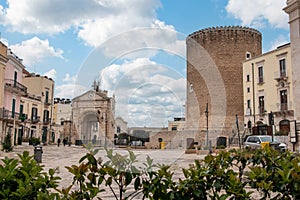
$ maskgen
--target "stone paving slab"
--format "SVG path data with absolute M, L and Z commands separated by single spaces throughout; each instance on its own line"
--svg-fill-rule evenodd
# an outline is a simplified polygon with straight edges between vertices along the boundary
M 42 164 L 46 172 L 50 168 L 59 168 L 59 172 L 58 174 L 62 179 L 59 185 L 59 188 L 67 187 L 71 184 L 73 177 L 64 166 L 78 165 L 81 157 L 85 155 L 88 151 L 84 147 L 78 146 L 64 146 L 62 145 L 59 147 L 55 145 L 49 145 L 45 146 L 42 146 L 43 151 L 42 158 Z M 166 149 L 164 150 L 137 149 L 136 149 L 131 149 L 137 157 L 139 164 L 146 163 L 146 157 L 149 156 L 153 159 L 155 163 L 170 165 L 172 170 L 174 173 L 175 178 L 182 174 L 181 171 L 182 168 L 187 168 L 190 164 L 194 163 L 194 159 L 203 159 L 205 155 L 189 154 L 185 154 L 183 149 L 175 150 Z M 34 155 L 34 147 L 27 143 L 23 143 L 23 145 L 16 146 L 12 152 L 6 153 L 1 151 L 0 156 L 1 160 L 4 156 L 18 158 L 17 154 L 21 154 L 24 150 L 29 151 L 30 155 Z M 107 159 L 105 150 L 103 148 L 97 153 L 96 157 L 100 157 L 104 160 Z M 128 154 L 128 150 L 119 148 L 115 148 L 113 151 L 122 155 Z M 101 193 L 101 197 L 105 199 L 111 199 L 112 195 L 110 191 L 105 192 L 107 193 Z

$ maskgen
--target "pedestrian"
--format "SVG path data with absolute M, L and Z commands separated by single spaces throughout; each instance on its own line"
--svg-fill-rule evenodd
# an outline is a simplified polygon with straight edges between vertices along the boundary
M 61 142 L 60 138 L 58 138 L 57 142 L 58 148 L 60 146 L 60 142 Z
M 67 141 L 65 137 L 63 140 L 63 145 L 65 146 Z

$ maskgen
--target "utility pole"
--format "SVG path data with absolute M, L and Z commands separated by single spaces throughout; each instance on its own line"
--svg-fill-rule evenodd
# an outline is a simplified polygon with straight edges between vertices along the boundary
M 236 121 L 238 136 L 238 140 L 239 148 L 241 149 L 240 135 L 239 130 L 239 125 L 238 116 L 236 113 Z
M 205 115 L 206 117 L 206 146 L 210 145 L 208 143 L 208 112 L 209 114 L 208 107 L 208 102 L 206 105 Z

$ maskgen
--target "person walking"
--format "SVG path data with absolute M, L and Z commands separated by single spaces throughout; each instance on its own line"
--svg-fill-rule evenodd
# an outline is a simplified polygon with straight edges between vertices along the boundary
M 60 138 L 58 138 L 57 142 L 58 148 L 60 146 L 60 142 L 61 142 Z
M 67 141 L 65 137 L 63 140 L 63 145 L 65 146 Z

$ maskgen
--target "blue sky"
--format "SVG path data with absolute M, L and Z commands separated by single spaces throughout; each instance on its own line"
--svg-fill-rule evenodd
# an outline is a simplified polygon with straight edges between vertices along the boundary
M 289 42 L 288 16 L 281 10 L 285 6 L 286 0 L 171 0 L 47 0 L 0 0 L 0 22 L 1 40 L 16 54 L 21 58 L 28 71 L 37 73 L 51 77 L 55 80 L 55 97 L 71 98 L 91 88 L 92 81 L 96 79 L 101 80 L 101 87 L 110 91 L 110 95 L 115 94 L 117 103 L 116 108 L 116 114 L 123 117 L 128 121 L 130 126 L 165 126 L 172 117 L 184 116 L 185 88 L 185 37 L 192 32 L 208 27 L 237 25 L 250 27 L 258 29 L 263 35 L 263 51 L 265 52 L 275 48 L 279 45 Z

